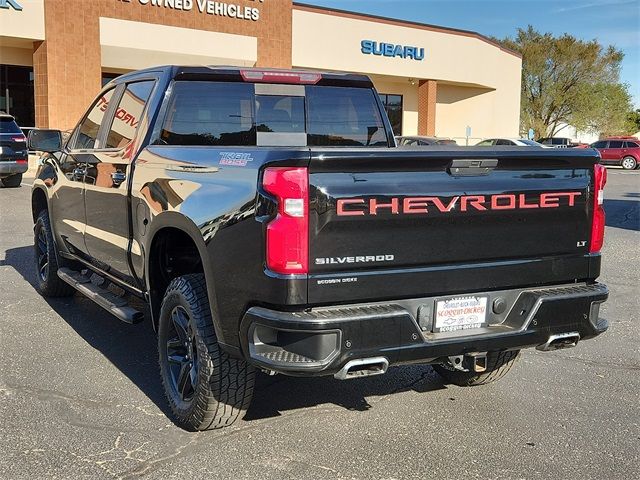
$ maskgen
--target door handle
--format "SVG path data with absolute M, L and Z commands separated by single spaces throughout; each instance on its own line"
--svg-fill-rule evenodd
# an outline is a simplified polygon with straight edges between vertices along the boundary
M 118 186 L 122 184 L 126 179 L 126 174 L 122 172 L 117 171 L 112 173 L 111 174 L 112 181 L 114 186 Z

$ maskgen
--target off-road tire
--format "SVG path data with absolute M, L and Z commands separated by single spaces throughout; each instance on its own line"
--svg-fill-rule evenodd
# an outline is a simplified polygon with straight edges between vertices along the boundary
M 487 356 L 487 367 L 486 371 L 481 373 L 469 372 L 465 372 L 442 365 L 434 365 L 433 368 L 447 383 L 451 383 L 460 386 L 475 386 L 487 384 L 498 380 L 506 375 L 511 369 L 516 362 L 520 352 L 519 350 L 510 351 L 489 352 Z
M 255 368 L 243 360 L 231 357 L 219 347 L 213 325 L 211 311 L 203 274 L 190 274 L 173 279 L 165 292 L 161 308 L 158 327 L 158 343 L 160 374 L 165 393 L 176 424 L 189 431 L 216 429 L 230 426 L 247 411 L 252 398 L 255 378 Z M 191 379 L 197 379 L 195 385 L 190 381 L 191 398 L 186 398 L 178 390 L 179 381 L 172 372 L 169 357 L 169 343 L 177 331 L 172 316 L 177 310 L 187 314 L 186 323 L 191 340 L 191 356 L 186 356 L 196 368 Z M 176 355 L 172 356 L 175 371 Z
M 39 213 L 34 226 L 34 257 L 36 284 L 37 289 L 43 296 L 50 297 L 64 297 L 74 295 L 75 289 L 58 277 L 59 261 L 56 254 L 54 242 L 47 209 Z
M 20 186 L 22 181 L 23 175 L 24 174 L 15 174 L 4 178 L 0 180 L 0 184 L 4 187 L 9 188 L 16 188 Z

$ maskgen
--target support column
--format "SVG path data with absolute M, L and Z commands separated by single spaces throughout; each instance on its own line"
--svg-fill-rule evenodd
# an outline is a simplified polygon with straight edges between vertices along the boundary
M 433 80 L 420 80 L 418 88 L 418 135 L 433 136 L 435 135 L 436 106 L 437 86 L 437 81 Z
M 85 2 L 78 0 L 69 0 L 65 2 L 45 2 L 45 19 L 46 41 L 34 43 L 34 75 L 36 126 L 67 130 L 74 127 L 101 87 L 101 54 L 99 40 L 98 14 L 95 2 Z
M 39 128 L 49 128 L 48 101 L 47 60 L 46 45 L 44 41 L 34 42 L 33 64 L 34 78 L 34 95 L 35 117 L 35 126 Z

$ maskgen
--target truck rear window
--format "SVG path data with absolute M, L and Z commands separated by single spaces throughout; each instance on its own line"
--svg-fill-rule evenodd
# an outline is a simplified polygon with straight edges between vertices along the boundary
M 312 86 L 305 86 L 305 96 L 271 95 L 256 95 L 254 84 L 233 82 L 179 81 L 173 85 L 173 91 L 160 135 L 159 143 L 169 145 L 216 146 L 257 146 L 257 132 L 268 133 L 291 133 L 306 134 L 308 146 L 387 146 L 387 138 L 383 120 L 373 90 L 363 88 Z

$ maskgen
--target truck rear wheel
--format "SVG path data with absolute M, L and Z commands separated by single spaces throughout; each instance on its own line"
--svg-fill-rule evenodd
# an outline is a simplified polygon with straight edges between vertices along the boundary
M 520 352 L 519 350 L 511 351 L 489 352 L 487 356 L 486 370 L 480 373 L 472 372 L 466 372 L 449 367 L 445 365 L 433 365 L 434 370 L 447 382 L 460 386 L 474 386 L 487 384 L 498 380 L 508 373 L 516 362 Z
M 164 390 L 177 425 L 188 430 L 207 430 L 230 426 L 246 411 L 250 404 L 253 392 L 255 372 L 254 368 L 241 359 L 232 358 L 219 347 L 213 324 L 206 288 L 204 274 L 191 274 L 175 278 L 167 288 L 161 307 L 158 329 L 159 366 Z

